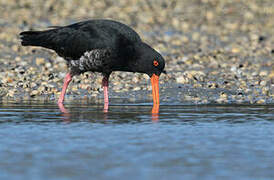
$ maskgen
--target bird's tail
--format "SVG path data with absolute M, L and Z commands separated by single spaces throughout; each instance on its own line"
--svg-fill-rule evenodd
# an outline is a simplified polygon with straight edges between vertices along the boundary
M 49 42 L 50 36 L 50 30 L 46 31 L 25 31 L 20 33 L 21 44 L 24 46 L 40 46 L 50 48 L 51 44 L 50 40 Z

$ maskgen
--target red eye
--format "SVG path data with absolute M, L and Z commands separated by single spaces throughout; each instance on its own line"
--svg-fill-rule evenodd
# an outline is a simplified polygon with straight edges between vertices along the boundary
M 158 61 L 154 60 L 153 63 L 154 66 L 158 66 L 159 65 Z

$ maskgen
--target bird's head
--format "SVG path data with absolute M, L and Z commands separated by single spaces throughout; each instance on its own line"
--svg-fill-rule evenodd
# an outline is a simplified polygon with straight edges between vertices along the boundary
M 165 61 L 161 54 L 159 53 L 155 50 L 145 43 L 139 43 L 135 49 L 136 57 L 136 62 L 134 66 L 135 72 L 145 73 L 148 74 L 151 79 L 152 88 L 153 100 L 154 104 L 159 104 L 159 77 L 161 73 L 165 73 Z
M 161 54 L 159 53 L 155 50 L 145 43 L 141 43 L 136 45 L 138 47 L 135 47 L 136 59 L 136 63 L 134 66 L 134 70 L 135 68 L 136 72 L 145 73 L 152 77 L 154 73 L 154 75 L 160 76 L 161 73 L 165 73 L 164 69 L 165 67 L 165 61 Z

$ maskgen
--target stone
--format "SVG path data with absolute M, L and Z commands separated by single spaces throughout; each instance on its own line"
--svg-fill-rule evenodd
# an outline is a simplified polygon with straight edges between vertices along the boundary
M 37 57 L 35 61 L 37 66 L 40 66 L 45 64 L 45 59 L 40 57 Z

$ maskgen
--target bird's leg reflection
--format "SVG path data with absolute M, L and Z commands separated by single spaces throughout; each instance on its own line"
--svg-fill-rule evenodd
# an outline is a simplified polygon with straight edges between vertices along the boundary
M 63 121 L 67 123 L 71 122 L 71 117 L 70 119 L 71 115 L 70 113 L 63 113 L 62 115 L 63 117 Z
M 159 104 L 153 104 L 152 113 L 151 111 L 152 115 L 152 120 L 153 122 L 157 122 L 159 119 L 159 113 L 158 115 L 159 111 Z
M 62 112 L 62 116 L 64 117 L 63 120 L 65 122 L 70 122 L 71 121 L 70 118 L 71 115 L 68 110 L 64 107 L 63 103 L 58 103 L 58 106 L 61 112 Z
M 107 123 L 108 117 L 108 113 L 104 111 L 103 116 L 104 121 L 106 121 Z

